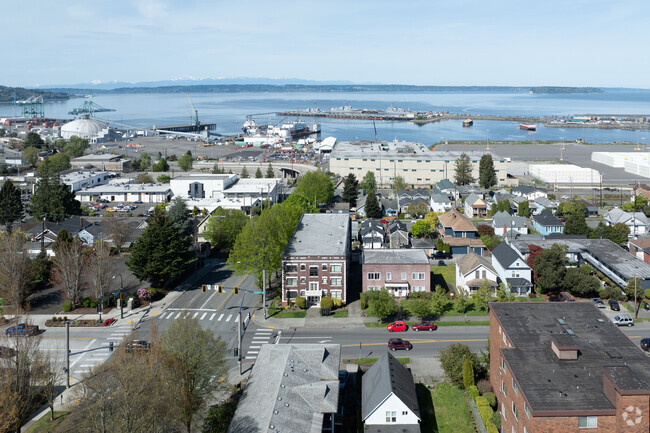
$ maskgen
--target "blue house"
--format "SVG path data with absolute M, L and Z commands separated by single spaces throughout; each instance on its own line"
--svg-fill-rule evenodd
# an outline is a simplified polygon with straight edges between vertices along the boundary
M 545 237 L 553 233 L 563 233 L 563 229 L 564 227 L 563 223 L 548 210 L 543 210 L 540 214 L 533 216 L 532 220 L 533 226 L 543 237 Z

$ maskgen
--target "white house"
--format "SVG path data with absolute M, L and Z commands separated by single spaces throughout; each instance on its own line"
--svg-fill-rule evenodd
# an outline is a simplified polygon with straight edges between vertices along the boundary
M 629 227 L 631 236 L 635 236 L 642 235 L 648 232 L 648 220 L 644 213 L 640 212 L 635 212 L 633 213 L 624 211 L 617 207 L 616 207 L 605 214 L 605 221 L 608 226 L 612 226 L 618 223 L 624 223 Z
M 466 197 L 464 207 L 464 211 L 468 218 L 486 218 L 488 210 L 486 201 L 478 195 L 473 192 Z
M 500 282 L 509 285 L 511 293 L 519 295 L 526 295 L 530 293 L 532 286 L 532 271 L 530 267 L 522 257 L 511 247 L 505 242 L 501 242 L 492 252 L 492 265 L 498 275 Z
M 447 194 L 439 193 L 435 193 L 431 195 L 430 202 L 430 206 L 433 212 L 446 212 L 452 208 L 452 203 Z
M 420 426 L 421 416 L 418 404 L 413 378 L 409 370 L 398 362 L 390 353 L 385 353 L 362 377 L 362 420 L 364 424 L 364 433 L 394 432 L 407 433 L 420 433 Z
M 364 249 L 372 249 L 385 248 L 385 232 L 383 226 L 373 219 L 365 219 L 360 226 L 360 239 Z
M 494 268 L 488 259 L 480 256 L 473 252 L 471 252 L 457 259 L 456 268 L 456 286 L 470 295 L 475 293 L 484 283 L 486 279 L 493 292 L 496 292 L 498 276 Z
M 521 234 L 528 234 L 528 228 L 526 224 L 526 218 L 524 217 L 511 215 L 506 212 L 502 211 L 495 214 L 492 219 L 492 226 L 496 235 L 503 236 L 510 231 Z
M 525 185 L 521 185 L 513 188 L 512 193 L 515 196 L 519 196 L 524 197 L 530 201 L 534 201 L 536 199 L 540 197 L 548 197 L 548 193 L 546 191 L 533 186 Z

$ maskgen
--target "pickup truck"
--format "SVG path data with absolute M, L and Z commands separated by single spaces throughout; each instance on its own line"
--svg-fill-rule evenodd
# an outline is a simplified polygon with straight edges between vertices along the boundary
M 7 336 L 29 336 L 38 335 L 40 331 L 38 326 L 28 325 L 24 323 L 19 324 L 8 328 L 5 332 Z

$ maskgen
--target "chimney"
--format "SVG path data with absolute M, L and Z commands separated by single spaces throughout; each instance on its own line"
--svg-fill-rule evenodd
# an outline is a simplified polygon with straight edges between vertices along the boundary
M 579 347 L 573 338 L 568 334 L 552 334 L 551 337 L 551 347 L 553 351 L 560 360 L 574 360 L 578 358 Z

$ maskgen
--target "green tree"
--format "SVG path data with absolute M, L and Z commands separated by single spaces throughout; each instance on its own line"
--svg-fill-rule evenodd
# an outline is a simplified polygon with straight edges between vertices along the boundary
M 150 155 L 149 155 L 145 152 L 143 152 L 140 157 L 140 167 L 138 167 L 142 170 L 147 170 L 152 164 L 152 160 Z
M 310 201 L 305 195 L 298 193 L 293 192 L 284 202 L 282 206 L 289 207 L 295 207 L 299 208 L 302 213 L 318 213 L 318 208 L 314 206 L 313 201 Z
M 217 391 L 224 388 L 228 382 L 218 379 L 227 376 L 228 366 L 225 356 L 228 347 L 219 337 L 215 337 L 212 331 L 203 328 L 197 319 L 186 316 L 173 322 L 164 334 L 161 343 L 169 370 L 173 372 L 171 376 L 174 380 L 178 394 L 178 403 L 180 411 L 180 418 L 187 429 L 187 433 L 191 433 L 195 418 L 198 412 L 205 408 L 206 402 L 210 400 Z
M 498 288 L 497 290 L 496 299 L 497 302 L 511 302 L 515 301 L 515 295 L 511 293 L 510 287 L 507 285 L 503 283 L 501 283 Z
M 178 164 L 180 169 L 184 171 L 188 171 L 192 169 L 193 162 L 193 158 L 191 153 L 192 152 L 188 151 L 178 159 Z
M 13 182 L 9 179 L 5 180 L 5 181 L 0 189 L 0 225 L 5 225 L 8 232 L 11 232 L 13 223 L 22 220 L 24 209 L 21 199 L 21 195 L 20 190 L 16 188 Z
M 260 179 L 264 177 L 260 167 L 257 167 L 257 169 L 255 173 L 255 178 Z
M 220 207 L 214 211 L 212 215 L 208 220 L 206 229 L 204 233 L 204 237 L 211 245 L 212 249 L 229 251 L 233 246 L 237 237 L 249 221 L 249 219 L 244 212 L 238 209 L 224 209 Z
M 368 194 L 370 191 L 375 192 L 376 192 L 376 182 L 374 174 L 374 172 L 368 171 L 364 176 L 359 185 L 360 188 L 363 189 L 364 193 Z
M 559 216 L 567 217 L 571 215 L 578 215 L 586 217 L 588 213 L 586 204 L 582 201 L 578 199 L 573 201 L 566 201 L 559 204 L 556 213 Z
M 365 211 L 366 217 L 371 218 L 381 218 L 382 214 L 382 210 L 379 204 L 376 196 L 373 190 L 367 194 L 365 205 Z
M 325 204 L 332 200 L 334 193 L 334 186 L 328 175 L 320 169 L 316 171 L 311 171 L 305 174 L 300 181 L 296 189 L 296 192 L 303 194 L 311 200 L 315 201 L 318 204 Z
M 534 267 L 536 275 L 536 281 L 538 292 L 545 294 L 558 294 L 564 287 L 564 280 L 566 273 L 566 267 L 568 263 L 566 256 L 567 246 L 554 243 L 551 248 L 543 249 L 540 255 L 534 259 Z
M 497 185 L 497 178 L 492 156 L 491 154 L 484 154 L 481 158 L 479 164 L 479 185 L 484 189 L 488 189 L 496 185 Z
M 598 292 L 601 288 L 600 280 L 592 274 L 593 270 L 589 265 L 583 265 L 576 268 L 567 268 L 564 279 L 564 285 L 571 294 L 582 297 L 589 297 L 598 296 Z
M 38 174 L 57 174 L 70 168 L 70 159 L 68 155 L 64 153 L 58 153 L 48 157 L 43 161 L 38 164 Z
M 24 147 L 31 146 L 33 146 L 40 149 L 44 144 L 44 142 L 40 135 L 35 132 L 31 131 L 26 134 L 23 144 Z
M 267 168 L 266 174 L 266 178 L 275 178 L 275 175 L 274 170 L 271 163 L 270 162 Z
M 153 183 L 154 181 L 153 177 L 149 174 L 145 173 L 141 173 L 136 176 L 135 181 L 138 184 L 144 184 Z
M 72 136 L 69 140 L 63 147 L 63 151 L 71 158 L 79 157 L 83 155 L 85 151 L 89 148 L 89 144 L 88 140 L 81 138 L 77 136 Z
M 492 203 L 491 207 L 488 213 L 488 216 L 491 217 L 495 215 L 498 211 L 498 207 L 496 203 Z
M 157 182 L 162 183 L 170 183 L 171 178 L 169 175 L 161 174 L 163 175 L 159 175 L 156 179 Z
M 584 216 L 578 215 L 570 215 L 567 220 L 564 227 L 564 234 L 569 235 L 585 235 L 589 234 L 590 230 L 585 220 Z
M 474 304 L 477 310 L 487 312 L 488 308 L 488 304 L 494 300 L 492 289 L 487 279 L 485 279 L 482 284 L 476 292 L 472 296 L 473 301 L 474 299 Z
M 497 208 L 499 212 L 505 212 L 509 214 L 510 214 L 510 209 L 511 209 L 510 205 L 510 201 L 508 199 L 504 199 L 504 200 L 499 201 L 497 205 Z
M 530 211 L 529 202 L 526 200 L 523 201 L 518 204 L 518 216 L 528 217 L 530 215 Z
M 384 288 L 378 292 L 376 297 L 369 301 L 368 308 L 368 314 L 383 320 L 395 314 L 397 310 L 395 299 Z
M 191 235 L 192 231 L 191 211 L 187 207 L 186 200 L 181 197 L 175 197 L 168 208 L 168 214 L 173 226 L 178 230 L 179 235 L 187 237 Z
M 458 289 L 455 291 L 455 295 L 453 303 L 454 310 L 462 314 L 466 312 L 468 308 L 468 299 L 467 294 L 463 289 Z
M 342 201 L 349 203 L 350 207 L 356 207 L 356 200 L 358 195 L 359 187 L 359 183 L 353 173 L 350 174 L 344 178 L 344 188 L 342 196 Z
M 624 223 L 619 222 L 608 228 L 608 235 L 610 240 L 615 243 L 622 246 L 627 244 L 630 231 L 629 227 Z
M 33 291 L 45 289 L 49 282 L 52 268 L 52 262 L 45 251 L 41 251 L 30 263 L 30 281 L 31 291 Z
M 39 173 L 39 179 L 36 185 L 36 192 L 32 195 L 29 209 L 29 213 L 36 218 L 46 217 L 48 221 L 59 222 L 65 220 L 69 215 L 82 215 L 81 204 L 75 198 L 69 187 L 61 182 L 58 175 L 51 172 L 46 168 L 43 173 Z
M 32 146 L 30 146 L 23 150 L 23 161 L 31 166 L 35 166 L 37 164 L 39 155 L 39 151 L 36 147 Z
M 417 238 L 428 237 L 431 232 L 431 227 L 429 222 L 424 220 L 417 220 L 411 227 L 410 231 L 413 236 Z
M 429 222 L 430 226 L 434 231 L 437 226 L 438 226 L 439 222 L 439 215 L 442 213 L 437 212 L 429 211 L 431 212 L 427 212 L 423 220 Z
M 228 429 L 233 418 L 237 407 L 237 400 L 231 399 L 228 400 L 219 404 L 213 405 L 209 408 L 202 424 L 202 433 L 227 433 Z
M 471 362 L 474 371 L 475 379 L 481 379 L 485 377 L 486 369 L 481 363 L 477 354 L 470 349 L 467 345 L 454 343 L 441 351 L 438 357 L 445 374 L 452 384 L 461 388 L 464 386 L 462 365 L 464 357 Z
M 447 309 L 449 301 L 447 293 L 445 289 L 441 285 L 436 285 L 432 293 L 431 302 L 431 313 L 435 316 L 441 316 Z
M 160 159 L 153 165 L 152 170 L 154 172 L 165 172 L 169 171 L 169 165 L 166 159 Z
M 470 159 L 468 155 L 463 152 L 455 162 L 455 184 L 460 186 L 469 184 L 473 182 L 474 180 L 472 176 L 472 167 Z
M 393 184 L 393 190 L 396 192 L 402 191 L 406 188 L 406 184 L 404 178 L 398 175 L 394 177 Z
M 153 216 L 148 220 L 148 224 L 131 249 L 131 253 L 126 263 L 133 274 L 141 280 L 149 280 L 153 286 L 160 286 L 170 279 L 180 276 L 194 260 L 189 257 L 188 250 L 190 243 L 189 238 L 180 234 L 169 216 L 160 211 L 155 211 Z
M 635 196 L 633 200 L 620 206 L 622 210 L 629 212 L 642 210 L 648 204 L 648 200 L 642 195 L 640 194 Z
M 240 176 L 240 178 L 245 179 L 250 177 L 250 176 L 246 167 L 245 165 L 242 169 Z
M 430 302 L 426 299 L 410 299 L 404 302 L 408 302 L 408 311 L 410 315 L 414 316 L 419 317 L 423 319 L 431 314 L 431 307 Z
M 475 384 L 474 370 L 472 362 L 465 353 L 462 358 L 462 370 L 464 389 L 468 389 Z
M 641 284 L 643 279 L 637 278 L 633 278 L 629 280 L 627 285 L 623 288 L 623 292 L 624 292 L 628 300 L 634 302 L 636 297 L 635 312 L 635 318 L 639 317 L 638 316 L 638 312 L 640 304 L 644 297 L 644 290 Z

